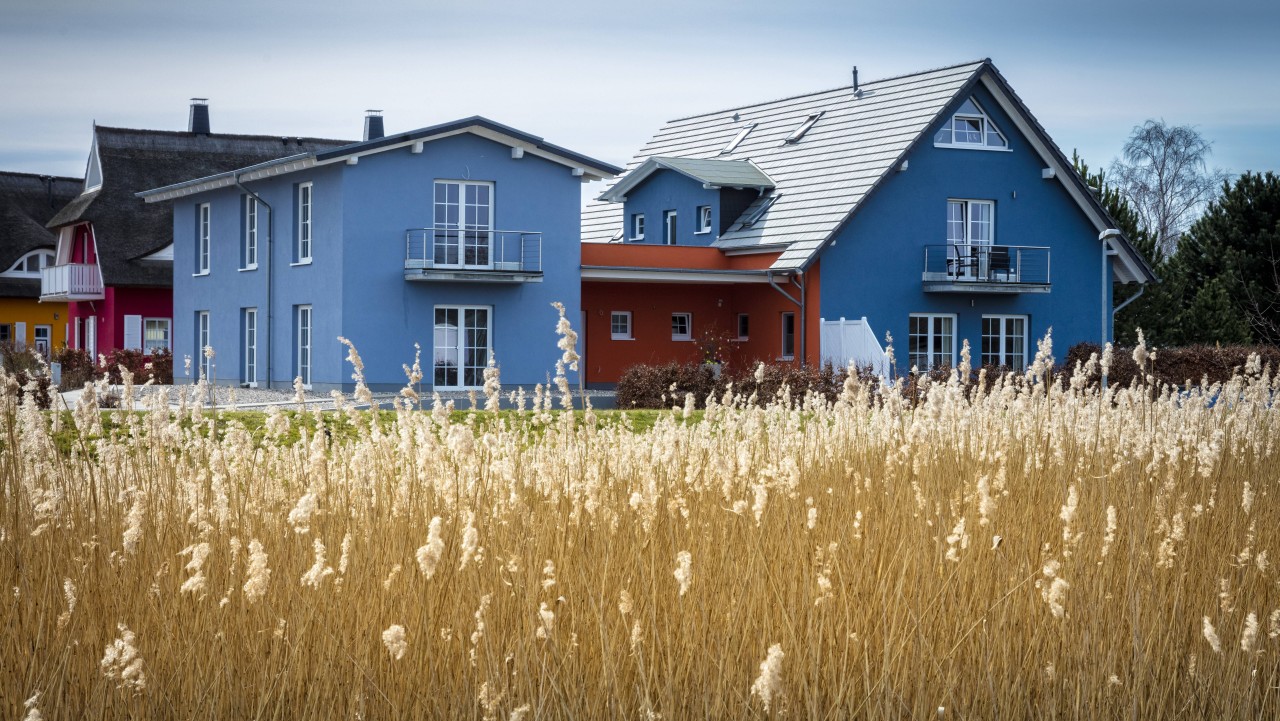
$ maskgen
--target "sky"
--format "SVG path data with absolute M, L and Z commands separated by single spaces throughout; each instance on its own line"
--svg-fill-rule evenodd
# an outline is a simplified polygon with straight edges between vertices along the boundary
M 190 97 L 208 97 L 213 132 L 360 139 L 365 108 L 383 109 L 388 134 L 479 114 L 620 166 L 668 119 L 847 85 L 854 65 L 864 81 L 990 57 L 1064 151 L 1077 150 L 1095 168 L 1118 156 L 1132 128 L 1150 118 L 1196 127 L 1214 146 L 1210 164 L 1234 174 L 1280 168 L 1280 2 L 1217 0 L 1208 14 L 1202 1 L 1075 0 L 1071 2 L 918 0 L 874 4 L 857 0 L 654 0 L 626 3 L 568 0 L 363 0 L 356 2 L 276 0 L 1 0 L 0 5 L 0 170 L 83 176 L 93 124 L 185 131 Z

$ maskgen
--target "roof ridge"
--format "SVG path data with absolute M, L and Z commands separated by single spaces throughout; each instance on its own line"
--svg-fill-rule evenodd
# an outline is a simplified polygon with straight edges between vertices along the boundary
M 66 176 L 61 176 L 39 173 L 33 173 L 22 171 L 10 171 L 0 170 L 0 177 L 24 177 L 33 178 L 41 180 L 47 179 L 67 181 L 80 183 L 83 182 L 83 178 L 78 178 Z
M 674 118 L 666 121 L 667 124 L 729 112 L 813 96 L 845 90 L 852 90 L 852 85 L 842 85 L 837 87 L 803 93 L 730 107 Z M 990 57 L 936 68 L 917 71 L 860 82 L 860 86 L 876 84 L 922 75 L 950 70 L 973 65 L 991 64 Z
M 180 137 L 222 139 L 271 140 L 278 141 L 282 138 L 346 144 L 352 144 L 361 141 L 354 141 L 343 139 L 275 134 L 257 134 L 217 133 L 199 134 L 188 131 L 139 128 L 133 128 L 95 125 L 95 131 L 102 131 L 171 137 Z

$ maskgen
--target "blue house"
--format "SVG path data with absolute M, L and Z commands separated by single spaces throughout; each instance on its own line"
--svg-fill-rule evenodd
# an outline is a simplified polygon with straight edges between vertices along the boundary
M 885 334 L 892 334 L 898 371 L 957 365 L 962 341 L 969 340 L 974 364 L 1024 368 L 1034 354 L 1033 342 L 1051 330 L 1059 360 L 1073 343 L 1111 339 L 1114 284 L 1151 282 L 1152 270 L 1122 234 L 1048 134 L 989 60 L 859 84 L 856 69 L 850 86 L 672 120 L 657 132 L 618 179 L 583 214 L 583 306 L 587 319 L 587 381 L 608 384 L 633 363 L 695 359 L 701 337 L 729 338 L 728 362 L 774 361 L 883 366 Z
M 205 376 L 219 383 L 288 387 L 296 377 L 313 389 L 351 388 L 351 371 L 337 337 L 350 338 L 364 358 L 366 382 L 374 389 L 392 390 L 406 384 L 402 365 L 413 361 L 416 343 L 422 348 L 425 384 L 439 390 L 479 388 L 491 354 L 501 368 L 504 385 L 542 383 L 557 358 L 554 301 L 562 302 L 576 325 L 580 311 L 579 263 L 581 183 L 614 176 L 620 169 L 487 119 L 474 117 L 393 135 L 383 135 L 381 115 L 369 113 L 364 141 L 332 149 L 308 152 L 140 193 L 148 201 L 174 203 L 174 354 L 190 356 Z M 207 345 L 217 350 L 211 362 L 200 353 Z

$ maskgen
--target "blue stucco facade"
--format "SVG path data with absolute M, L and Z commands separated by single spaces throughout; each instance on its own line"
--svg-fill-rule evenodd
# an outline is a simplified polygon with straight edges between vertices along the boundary
M 723 191 L 704 188 L 701 182 L 677 172 L 663 169 L 654 173 L 628 192 L 624 207 L 625 241 L 652 244 L 664 244 L 666 240 L 666 213 L 674 211 L 676 215 L 676 246 L 708 246 L 717 239 L 721 225 L 721 195 Z M 700 207 L 710 207 L 712 216 L 709 232 L 700 232 L 698 213 Z M 645 234 L 642 240 L 634 239 L 634 214 L 643 214 L 645 219 Z
M 235 186 L 198 193 L 174 201 L 174 344 L 176 355 L 198 357 L 197 313 L 209 312 L 209 342 L 217 352 L 215 376 L 219 383 L 267 383 L 267 328 L 271 327 L 271 385 L 290 386 L 299 369 L 298 307 L 311 308 L 311 387 L 318 389 L 353 386 L 340 335 L 353 341 L 364 360 L 366 380 L 375 389 L 393 390 L 406 384 L 402 365 L 413 363 L 414 343 L 421 345 L 425 387 L 432 387 L 436 308 L 467 309 L 484 309 L 488 328 L 480 342 L 493 350 L 505 385 L 545 383 L 557 360 L 554 301 L 562 302 L 575 326 L 580 321 L 580 179 L 566 165 L 529 152 L 518 158 L 510 146 L 464 131 L 417 145 L 408 144 L 361 155 L 355 164 L 337 162 L 244 183 L 272 207 L 273 246 L 267 263 L 267 212 L 259 210 L 258 268 L 242 271 L 245 194 Z M 406 279 L 406 230 L 433 227 L 433 195 L 437 181 L 484 185 L 491 192 L 492 229 L 524 231 L 530 253 L 537 238 L 538 272 L 523 274 L 519 281 L 492 282 L 460 277 Z M 299 184 L 311 183 L 311 262 L 297 263 Z M 200 204 L 210 204 L 211 244 L 209 273 L 196 276 Z M 257 309 L 257 378 L 245 378 L 245 308 Z M 267 273 L 273 274 L 268 320 Z M 460 331 L 454 329 L 439 337 L 454 338 Z
M 1111 337 L 1110 312 L 1105 313 L 1107 326 L 1103 331 L 1103 308 L 1111 308 L 1111 262 L 1105 262 L 1095 226 L 1058 179 L 1042 177 L 1043 160 L 991 95 L 979 86 L 972 94 L 1008 140 L 1008 151 L 934 146 L 933 137 L 967 96 L 956 98 L 906 157 L 906 170 L 890 172 L 821 254 L 821 315 L 826 319 L 866 317 L 878 338 L 892 334 L 899 372 L 909 368 L 911 314 L 954 315 L 954 340 L 949 363 L 957 363 L 962 340 L 969 341 L 975 367 L 981 362 L 984 316 L 1025 316 L 1027 364 L 1036 351 L 1036 342 L 1052 328 L 1055 354 L 1060 361 L 1071 344 Z M 994 204 L 994 245 L 1048 247 L 1049 292 L 927 292 L 923 277 L 926 247 L 947 244 L 947 216 L 949 200 L 989 201 Z

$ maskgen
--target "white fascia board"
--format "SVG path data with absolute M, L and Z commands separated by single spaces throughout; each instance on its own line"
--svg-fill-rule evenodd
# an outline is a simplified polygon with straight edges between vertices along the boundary
M 583 267 L 581 273 L 582 280 L 604 280 L 624 282 L 643 282 L 717 284 L 744 283 L 768 283 L 768 278 L 760 271 L 709 271 L 705 272 L 657 269 Z
M 143 257 L 139 259 L 144 262 L 173 262 L 174 245 L 171 243 L 163 248 Z

